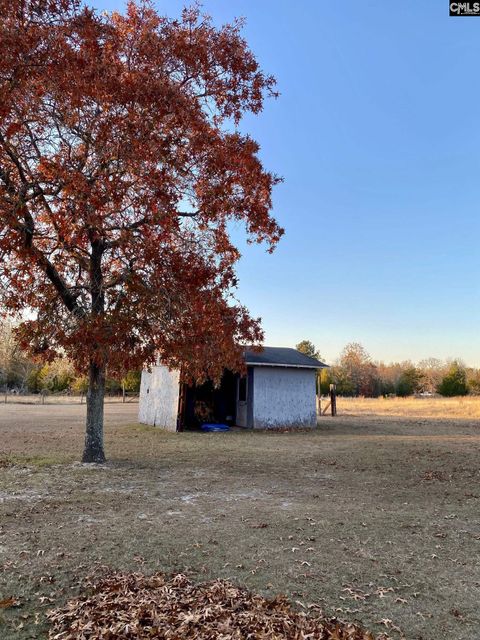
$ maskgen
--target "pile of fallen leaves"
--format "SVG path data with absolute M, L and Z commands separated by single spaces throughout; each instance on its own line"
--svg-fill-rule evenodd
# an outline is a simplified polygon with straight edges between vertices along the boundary
M 169 578 L 163 574 L 145 575 L 113 573 L 89 584 L 90 595 L 71 601 L 63 608 L 51 611 L 47 615 L 53 626 L 48 635 L 51 640 L 79 640 L 148 639 L 157 638 L 177 640 L 187 639 L 210 640 L 248 639 L 329 640 L 376 640 L 373 635 L 354 624 L 345 623 L 335 619 L 326 619 L 293 610 L 285 598 L 266 599 L 221 580 L 195 585 L 180 573 Z M 384 634 L 377 639 L 388 638 Z

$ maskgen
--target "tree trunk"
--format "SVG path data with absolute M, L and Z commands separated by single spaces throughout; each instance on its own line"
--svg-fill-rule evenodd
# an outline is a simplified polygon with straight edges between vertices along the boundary
M 86 430 L 85 445 L 82 462 L 87 463 L 102 463 L 106 460 L 104 451 L 103 436 L 104 408 L 105 380 L 105 367 L 91 362 L 89 370 L 89 383 L 87 395 L 87 409 Z

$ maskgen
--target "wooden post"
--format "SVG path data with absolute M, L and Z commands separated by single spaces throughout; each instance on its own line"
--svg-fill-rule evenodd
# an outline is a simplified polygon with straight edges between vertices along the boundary
M 178 402 L 177 423 L 177 432 L 181 432 L 184 431 L 185 425 L 184 417 L 186 398 L 187 386 L 185 383 L 179 382 L 179 398 Z
M 123 381 L 122 382 L 122 402 L 125 403 L 125 385 Z
M 317 386 L 318 406 L 318 411 L 317 415 L 320 416 L 322 415 L 321 402 L 321 369 L 317 374 Z
M 330 399 L 331 413 L 332 417 L 337 415 L 336 404 L 336 385 L 337 384 L 334 383 L 330 384 Z
M 5 404 L 7 404 L 8 390 L 6 387 L 5 392 Z

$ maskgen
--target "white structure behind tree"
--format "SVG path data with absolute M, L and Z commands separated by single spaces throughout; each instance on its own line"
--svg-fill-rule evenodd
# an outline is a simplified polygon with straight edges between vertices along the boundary
M 179 382 L 179 371 L 169 371 L 167 367 L 160 365 L 142 373 L 140 395 L 139 422 L 174 431 L 197 427 L 206 422 L 224 423 L 249 428 L 314 427 L 317 421 L 316 398 L 316 370 L 328 366 L 323 363 L 291 348 L 265 347 L 261 353 L 245 350 L 247 373 L 245 377 L 226 371 L 218 389 L 210 382 L 197 386 L 190 386 Z

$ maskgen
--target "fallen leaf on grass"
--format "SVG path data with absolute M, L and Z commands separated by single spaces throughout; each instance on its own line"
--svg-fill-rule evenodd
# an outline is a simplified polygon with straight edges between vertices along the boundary
M 14 596 L 0 600 L 0 609 L 6 609 L 10 608 L 19 607 L 20 603 Z
M 356 601 L 361 600 L 366 600 L 370 595 L 369 593 L 365 593 L 358 589 L 353 589 L 349 587 L 345 587 L 347 588 L 342 589 L 342 592 L 345 592 Z
M 423 480 L 429 482 L 433 481 L 437 481 L 444 482 L 448 480 L 448 477 L 444 472 L 440 471 L 432 470 L 428 470 L 426 471 L 425 471 L 423 476 Z
M 392 625 L 392 620 L 391 620 L 387 618 L 383 618 L 383 619 L 377 621 L 377 624 L 381 624 L 387 627 L 387 628 Z

